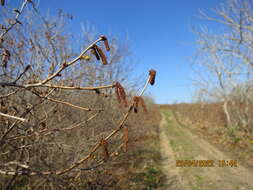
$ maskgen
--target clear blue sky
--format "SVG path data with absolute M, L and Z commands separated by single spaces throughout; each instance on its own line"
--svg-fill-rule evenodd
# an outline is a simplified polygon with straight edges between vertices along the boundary
M 49 8 L 52 12 L 60 8 L 65 12 L 73 15 L 73 32 L 80 32 L 80 23 L 84 23 L 88 22 L 96 27 L 97 31 L 102 34 L 110 32 L 116 35 L 123 36 L 127 36 L 130 40 L 130 45 L 135 61 L 138 66 L 137 72 L 140 74 L 146 73 L 151 68 L 157 70 L 157 84 L 149 90 L 154 97 L 157 103 L 161 103 L 186 102 L 191 100 L 192 94 L 191 78 L 193 74 L 190 68 L 190 63 L 189 58 L 194 55 L 196 48 L 195 41 L 195 37 L 191 32 L 191 26 L 198 27 L 206 23 L 199 18 L 199 9 L 208 10 L 216 8 L 223 0 L 120 0 L 115 0 L 97 1 L 91 0 L 87 1 L 83 0 L 41 0 L 39 10 L 45 10 Z

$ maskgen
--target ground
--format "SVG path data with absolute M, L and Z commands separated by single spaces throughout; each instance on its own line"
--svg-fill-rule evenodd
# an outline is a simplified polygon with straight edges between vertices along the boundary
M 160 165 L 162 171 L 166 176 L 166 184 L 162 189 L 202 190 L 202 189 L 209 190 L 217 190 L 221 189 L 234 190 L 244 190 L 253 189 L 253 171 L 241 165 L 240 162 L 237 162 L 237 167 L 228 166 L 224 167 L 219 167 L 219 160 L 234 160 L 233 156 L 229 156 L 222 152 L 200 137 L 192 133 L 190 129 L 186 126 L 183 126 L 178 123 L 170 111 L 162 112 L 162 119 L 160 125 L 160 148 L 162 157 Z M 214 167 L 176 167 L 176 160 L 210 160 L 214 162 Z

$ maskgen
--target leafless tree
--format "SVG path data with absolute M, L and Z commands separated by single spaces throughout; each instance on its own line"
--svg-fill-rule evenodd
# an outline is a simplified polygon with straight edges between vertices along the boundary
M 251 83 L 253 74 L 252 70 L 253 62 L 252 52 L 253 36 L 253 29 L 252 25 L 253 17 L 252 1 L 250 0 L 241 1 L 237 0 L 228 0 L 217 8 L 214 15 L 210 16 L 202 11 L 201 14 L 203 18 L 213 23 L 208 27 L 204 27 L 200 30 L 194 31 L 198 38 L 197 42 L 198 46 L 197 60 L 195 65 L 195 69 L 198 73 L 198 84 L 209 97 L 211 97 L 217 101 L 223 101 L 223 109 L 226 115 L 228 125 L 230 126 L 241 125 L 245 127 L 253 124 L 252 121 L 249 108 L 252 104 L 252 99 L 249 97 L 252 87 Z M 243 105 L 241 109 L 237 109 L 239 104 Z

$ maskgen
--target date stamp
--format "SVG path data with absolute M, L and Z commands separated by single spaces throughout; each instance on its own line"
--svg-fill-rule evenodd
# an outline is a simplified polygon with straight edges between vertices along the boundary
M 237 160 L 176 160 L 176 167 L 237 167 Z

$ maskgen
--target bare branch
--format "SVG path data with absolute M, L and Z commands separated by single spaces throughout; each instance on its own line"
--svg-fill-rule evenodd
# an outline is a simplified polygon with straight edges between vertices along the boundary
M 18 120 L 22 122 L 27 122 L 27 119 L 22 118 L 15 116 L 14 116 L 0 112 L 0 116 L 1 116 L 13 119 Z

